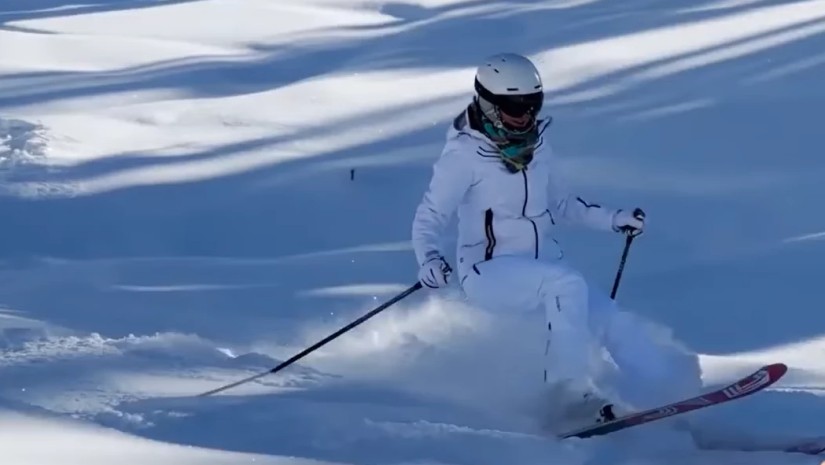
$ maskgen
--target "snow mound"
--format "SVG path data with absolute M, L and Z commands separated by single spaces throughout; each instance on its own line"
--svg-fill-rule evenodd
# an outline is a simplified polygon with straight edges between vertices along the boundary
M 20 119 L 0 117 L 0 182 L 2 182 L 2 193 L 7 195 L 31 198 L 62 197 L 70 196 L 77 188 L 69 184 L 62 183 L 48 182 L 44 176 L 50 169 L 48 164 L 52 149 L 53 135 L 45 125 Z
M 28 340 L 7 338 L 6 345 L 0 353 L 0 398 L 5 401 L 23 403 L 54 412 L 70 414 L 78 418 L 113 417 L 136 423 L 144 423 L 141 414 L 123 415 L 117 407 L 121 402 L 139 399 L 174 396 L 190 396 L 224 383 L 269 369 L 279 362 L 263 354 L 250 353 L 231 357 L 211 342 L 195 335 L 176 333 L 159 333 L 151 335 L 130 335 L 120 338 L 112 338 L 93 333 L 86 335 L 49 335 L 32 331 Z M 288 375 L 256 385 L 257 390 L 278 391 L 316 382 L 322 376 L 314 370 L 294 367 Z M 58 387 L 50 382 L 53 377 L 62 375 L 64 380 Z
M 48 150 L 47 132 L 44 126 L 23 120 L 0 118 L 0 169 L 5 170 L 11 169 L 17 166 L 31 163 L 44 159 Z
M 39 414 L 21 413 L 0 408 L 0 432 L 3 437 L 3 462 L 18 465 L 40 465 L 50 463 L 59 463 L 68 465 L 137 464 L 151 463 L 160 465 L 165 464 L 183 465 L 187 464 L 214 465 L 234 463 L 255 463 L 289 465 L 320 464 L 324 462 L 296 458 L 270 457 L 172 444 L 149 440 L 79 421 Z M 40 443 L 40 448 L 31 446 Z

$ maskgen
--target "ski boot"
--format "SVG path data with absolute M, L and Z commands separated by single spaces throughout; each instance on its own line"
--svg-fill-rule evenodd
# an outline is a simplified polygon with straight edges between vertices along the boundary
M 607 423 L 611 421 L 614 421 L 617 417 L 614 411 L 614 404 L 608 403 L 601 407 L 599 411 L 599 414 L 597 419 L 597 423 Z
M 545 413 L 545 425 L 554 431 L 562 432 L 592 425 L 596 423 L 602 423 L 610 421 L 616 418 L 615 404 L 595 391 L 590 390 L 576 392 L 567 391 L 562 395 L 556 390 L 557 395 L 552 398 L 554 400 Z

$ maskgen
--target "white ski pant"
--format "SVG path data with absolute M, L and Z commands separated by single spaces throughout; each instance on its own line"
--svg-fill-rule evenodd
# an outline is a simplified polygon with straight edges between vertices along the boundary
M 545 377 L 548 382 L 569 380 L 577 382 L 591 378 L 591 358 L 594 354 L 594 338 L 589 325 L 587 284 L 580 273 L 560 262 L 545 262 L 514 256 L 500 256 L 475 265 L 462 284 L 465 293 L 473 304 L 499 311 L 522 313 L 540 308 L 544 310 L 544 324 L 547 331 Z
M 606 350 L 619 371 L 611 384 L 613 393 L 640 408 L 647 408 L 688 395 L 695 395 L 701 386 L 698 358 L 676 346 L 658 340 L 643 320 L 629 313 L 621 312 L 605 295 L 604 302 L 589 302 L 601 294 L 591 294 L 582 275 L 562 262 L 546 262 L 514 256 L 500 256 L 475 265 L 461 285 L 472 304 L 498 312 L 521 314 L 543 309 L 545 329 L 534 334 L 546 334 L 545 341 L 537 340 L 536 345 L 544 343 L 545 381 L 550 384 L 567 380 L 571 389 L 589 389 L 603 373 L 609 379 L 609 371 L 603 372 L 605 358 L 601 350 Z

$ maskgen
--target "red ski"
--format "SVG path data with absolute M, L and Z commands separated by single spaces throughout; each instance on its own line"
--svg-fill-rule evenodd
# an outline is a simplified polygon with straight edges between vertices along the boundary
M 778 381 L 787 371 L 787 366 L 781 362 L 767 365 L 729 385 L 709 393 L 673 403 L 657 408 L 629 414 L 608 422 L 597 424 L 562 434 L 560 438 L 567 438 L 574 437 L 583 438 L 608 434 L 632 427 L 671 417 L 710 406 L 719 404 L 744 397 L 762 390 Z

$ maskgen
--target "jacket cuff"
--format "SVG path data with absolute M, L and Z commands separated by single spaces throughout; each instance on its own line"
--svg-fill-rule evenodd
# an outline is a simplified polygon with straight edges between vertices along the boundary
M 426 252 L 424 256 L 424 260 L 422 264 L 426 263 L 434 259 L 441 258 L 442 256 L 440 252 L 436 250 L 431 250 L 427 252 Z

